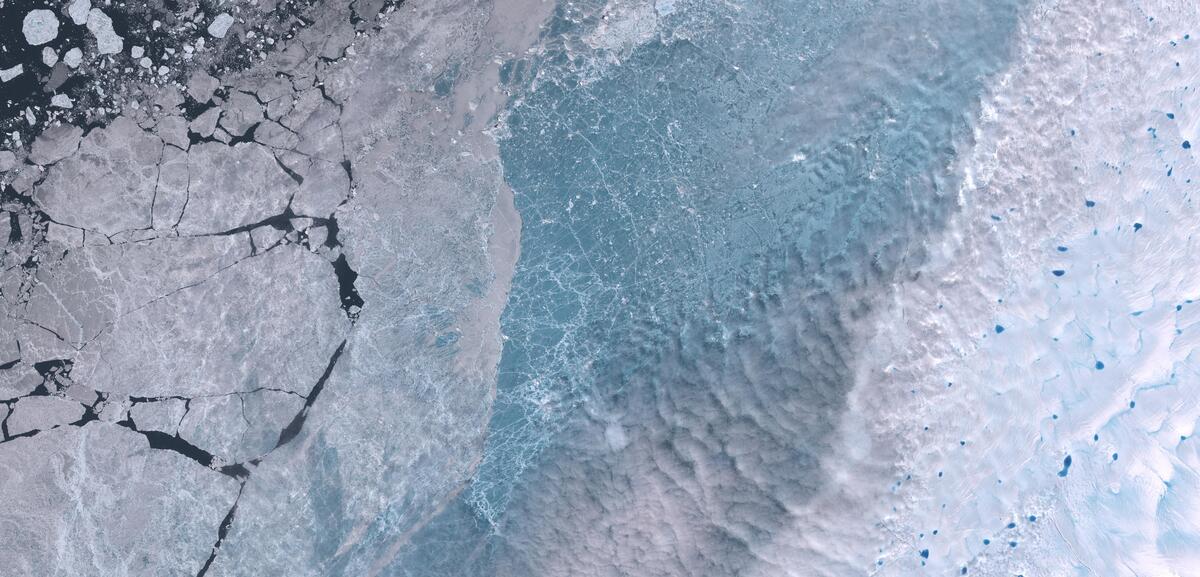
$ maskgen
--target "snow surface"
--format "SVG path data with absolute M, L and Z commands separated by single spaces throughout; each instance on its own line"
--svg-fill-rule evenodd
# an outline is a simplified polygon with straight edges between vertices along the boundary
M 892 287 L 887 314 L 860 355 L 859 376 L 834 454 L 823 466 L 839 483 L 798 513 L 793 535 L 779 538 L 759 574 L 835 575 L 866 570 L 875 575 L 1200 576 L 1200 454 L 1193 436 L 1200 413 L 1200 376 L 1198 372 L 1200 264 L 1195 255 L 1200 216 L 1191 195 L 1197 168 L 1191 143 L 1200 127 L 1196 86 L 1198 9 L 1178 2 L 1114 3 L 1044 2 L 1025 10 L 1014 66 L 991 85 L 974 136 L 955 167 L 966 179 L 958 194 L 962 210 L 943 236 L 927 244 L 931 259 L 912 279 Z

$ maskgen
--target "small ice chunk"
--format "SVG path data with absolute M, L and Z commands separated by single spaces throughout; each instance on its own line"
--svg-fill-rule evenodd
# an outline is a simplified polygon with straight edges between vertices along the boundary
M 58 37 L 59 22 L 56 15 L 51 10 L 43 9 L 36 9 L 28 13 L 23 20 L 22 31 L 28 44 L 35 46 L 45 44 Z
M 48 47 L 43 48 L 42 55 L 42 62 L 48 67 L 53 67 L 58 62 L 59 58 L 58 53 L 53 48 L 46 46 Z
M 73 108 L 73 102 L 66 94 L 55 94 L 51 100 L 51 105 L 54 107 L 68 109 Z
M 187 85 L 187 93 L 196 101 L 202 104 L 208 102 L 219 85 L 219 81 L 202 70 L 197 72 L 192 76 Z
M 18 64 L 14 66 L 6 69 L 0 69 L 0 82 L 7 82 L 23 73 L 23 64 Z
M 207 30 L 210 35 L 216 38 L 224 38 L 224 37 L 235 20 L 229 13 L 221 13 L 215 17 L 208 27 Z
M 139 65 L 146 69 L 150 69 L 152 65 L 152 60 L 148 57 L 142 57 L 139 61 Z
M 159 76 L 165 76 L 170 73 L 170 69 L 168 66 L 162 65 L 158 68 L 157 72 Z
M 98 8 L 94 8 L 89 11 L 87 19 L 87 26 L 89 30 L 97 40 L 97 48 L 100 54 L 115 54 L 121 52 L 123 45 L 123 38 L 117 34 L 113 28 L 111 18 Z
M 91 9 L 91 4 L 90 0 L 73 0 L 68 9 L 68 14 L 75 25 L 83 25 L 87 23 L 89 13 Z
M 141 46 L 133 46 L 131 49 L 131 57 L 135 59 L 141 58 L 144 54 L 144 48 Z
M 13 169 L 16 165 L 16 158 L 14 153 L 8 150 L 0 150 L 0 172 L 5 172 Z
M 64 64 L 71 68 L 75 68 L 79 66 L 82 60 L 82 52 L 77 46 L 67 51 L 63 57 Z
M 188 127 L 190 131 L 200 135 L 202 137 L 209 137 L 213 135 L 217 125 L 221 112 L 220 108 L 215 107 L 209 109 L 192 120 Z

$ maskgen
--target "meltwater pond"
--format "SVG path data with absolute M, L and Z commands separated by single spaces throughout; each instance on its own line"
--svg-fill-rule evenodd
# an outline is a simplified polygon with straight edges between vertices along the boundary
M 392 567 L 400 574 L 601 575 L 729 575 L 750 572 L 793 509 L 829 482 L 819 468 L 853 380 L 855 345 L 870 326 L 880 290 L 923 260 L 919 240 L 938 231 L 956 206 L 955 144 L 967 139 L 983 83 L 1007 63 L 1019 8 L 1015 2 L 749 2 L 740 5 L 662 0 L 655 4 L 563 3 L 556 9 L 538 56 L 506 63 L 501 75 L 514 94 L 499 139 L 504 170 L 523 220 L 521 256 L 501 327 L 506 337 L 495 406 L 482 462 L 471 485 Z

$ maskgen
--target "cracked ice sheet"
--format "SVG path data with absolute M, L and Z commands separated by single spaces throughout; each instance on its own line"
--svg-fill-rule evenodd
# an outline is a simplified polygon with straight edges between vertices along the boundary
M 283 212 L 296 189 L 296 184 L 279 166 L 269 149 L 255 143 L 239 143 L 232 147 L 217 143 L 203 143 L 191 148 L 188 155 L 188 173 L 187 198 L 179 228 L 180 234 L 195 234 L 214 233 L 249 225 Z
M 214 530 L 232 503 L 239 484 L 172 452 L 151 450 L 140 435 L 105 423 L 94 423 L 82 429 L 59 429 L 0 445 L 0 530 L 5 536 L 0 546 L 6 574 L 68 577 L 81 574 L 110 575 L 179 575 L 182 568 L 198 567 L 210 551 Z
M 26 327 L 29 354 L 52 358 L 75 357 L 74 376 L 95 389 L 122 394 L 149 396 L 218 394 L 266 387 L 299 392 L 306 391 L 350 326 L 338 305 L 338 288 L 327 260 L 290 245 L 251 258 L 248 238 L 244 235 L 195 239 L 166 239 L 145 243 L 89 248 L 71 253 L 66 264 L 38 271 L 42 279 L 27 308 L 37 327 Z
M 349 30 L 302 32 L 294 45 L 315 48 L 282 55 L 271 64 L 296 73 L 297 95 L 271 96 L 259 81 L 240 85 L 236 74 L 221 79 L 234 90 L 257 90 L 269 116 L 291 131 L 257 134 L 253 138 L 297 150 L 270 150 L 249 141 L 230 148 L 208 141 L 178 151 L 180 122 L 162 124 L 169 147 L 125 124 L 92 129 L 87 150 L 93 173 L 78 154 L 50 167 L 54 179 L 38 183 L 38 172 L 23 176 L 46 215 L 22 212 L 16 223 L 25 239 L 9 257 L 36 253 L 40 262 L 26 280 L 15 257 L 4 278 L 5 323 L 15 319 L 24 364 L 0 374 L 17 395 L 30 392 L 41 380 L 27 364 L 51 358 L 73 358 L 71 391 L 102 390 L 110 395 L 97 422 L 48 430 L 4 445 L 38 450 L 46 442 L 106 432 L 132 441 L 115 443 L 102 469 L 121 472 L 120 454 L 163 456 L 229 491 L 180 526 L 203 528 L 198 533 L 171 537 L 188 544 L 188 553 L 150 568 L 101 566 L 100 574 L 223 574 L 373 574 L 385 564 L 410 530 L 462 486 L 478 457 L 499 341 L 497 316 L 516 253 L 489 249 L 498 221 L 512 244 L 515 215 L 497 218 L 492 206 L 501 183 L 498 166 L 481 143 L 483 118 L 465 127 L 465 102 L 451 119 L 443 118 L 442 103 L 421 93 L 449 62 L 480 52 L 460 77 L 494 63 L 487 47 L 462 29 L 478 30 L 487 19 L 488 6 L 411 8 L 404 25 L 385 30 L 381 47 L 337 70 L 316 59 L 340 54 L 354 36 Z M 270 453 L 260 464 L 247 463 L 250 479 L 233 515 L 236 482 L 174 452 L 191 447 L 225 462 Z M 338 299 L 341 288 L 329 263 L 343 253 L 366 303 L 353 334 Z M 226 236 L 205 236 L 281 216 L 290 198 L 296 215 L 335 216 L 341 223 L 294 219 L 307 233 L 260 227 Z M 79 548 L 98 542 L 113 556 L 136 559 L 139 544 L 80 535 Z M 141 487 L 146 502 L 169 501 L 189 484 Z M 81 489 L 112 493 L 121 475 L 93 475 Z M 80 554 L 55 563 L 54 571 L 71 575 L 94 564 Z M 471 345 L 481 352 L 461 362 L 457 336 L 466 331 L 480 331 Z M 170 451 L 147 449 L 146 440 L 166 442 L 177 428 L 187 445 Z M 295 413 L 300 396 L 261 388 L 267 385 L 308 395 L 311 405 Z M 160 149 L 156 189 L 144 160 Z M 133 401 L 124 397 L 180 395 L 192 400 Z M 132 150 L 119 134 L 153 143 L 146 151 Z M 76 415 L 43 411 L 47 428 Z M 83 175 L 99 183 L 86 191 L 72 189 Z M 349 335 L 350 344 L 334 365 L 334 346 Z M 228 391 L 249 390 L 236 411 Z M 322 89 L 314 87 L 313 69 L 327 73 Z M 280 162 L 305 179 L 300 186 L 279 167 Z M 168 438 L 135 435 L 139 431 L 164 431 Z M 349 201 L 352 169 L 359 193 Z M 325 386 L 319 399 L 310 392 L 317 381 Z M 46 164 L 61 160 L 53 149 Z
M 310 415 L 300 438 L 267 457 L 247 485 L 233 526 L 209 575 L 285 574 L 294 576 L 373 575 L 382 570 L 403 540 L 466 481 L 478 457 L 494 370 L 458 372 L 455 344 L 438 346 L 439 338 L 455 332 L 464 310 L 481 296 L 471 285 L 488 286 L 494 277 L 488 251 L 489 220 L 499 182 L 498 167 L 458 153 L 464 148 L 454 142 L 457 127 L 445 124 L 437 102 L 415 90 L 430 84 L 444 62 L 474 51 L 460 27 L 482 27 L 487 13 L 475 6 L 404 8 L 408 25 L 391 29 L 339 77 L 325 81 L 332 95 L 351 94 L 342 121 L 349 149 L 370 144 L 368 152 L 354 155 L 354 173 L 360 182 L 354 203 L 337 210 L 346 252 L 360 276 L 358 288 L 366 304 L 346 351 Z M 355 85 L 356 78 L 373 78 L 375 82 Z M 396 104 L 397 89 L 406 95 Z
M 200 143 L 186 152 L 186 167 L 182 163 L 183 152 L 164 147 L 162 138 L 142 130 L 132 119 L 122 116 L 105 128 L 94 130 L 80 143 L 80 152 L 53 166 L 44 182 L 37 187 L 37 200 L 55 222 L 111 236 L 124 231 L 175 226 L 181 234 L 203 234 L 241 227 L 281 213 L 296 193 L 297 184 L 282 170 L 270 149 L 257 143 L 242 142 L 231 147 L 217 142 Z M 328 130 L 330 118 L 317 114 L 307 122 L 320 124 L 311 130 L 318 135 L 296 144 L 311 154 L 316 144 L 338 134 Z M 259 107 L 253 96 L 237 92 L 233 103 L 243 102 L 244 107 Z M 235 134 L 240 136 L 256 119 L 239 120 Z M 342 199 L 346 189 L 332 186 L 332 192 Z M 177 144 L 181 142 L 178 133 L 166 136 Z M 302 202 L 298 209 L 312 209 L 312 202 Z M 54 160 L 66 153 L 40 155 Z M 232 116 L 228 113 L 220 118 L 223 123 Z
M 121 117 L 108 127 L 92 131 L 81 142 L 77 153 L 51 168 L 46 180 L 35 189 L 38 201 L 57 222 L 110 235 L 126 230 L 149 227 L 155 188 L 163 145 L 161 139 L 144 131 L 128 118 Z
M 179 434 L 230 463 L 245 462 L 266 454 L 271 451 L 279 440 L 280 432 L 289 424 L 306 400 L 298 394 L 268 390 L 262 390 L 250 393 L 191 399 L 186 416 L 180 421 Z

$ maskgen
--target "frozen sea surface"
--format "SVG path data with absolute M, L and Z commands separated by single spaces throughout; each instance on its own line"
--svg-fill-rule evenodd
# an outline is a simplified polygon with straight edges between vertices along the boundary
M 878 296 L 924 258 L 924 239 L 939 236 L 956 207 L 960 175 L 951 170 L 957 142 L 968 142 L 985 83 L 1010 61 L 1020 6 L 1012 3 L 843 4 L 791 3 L 731 6 L 678 2 L 666 6 L 573 4 L 558 7 L 541 55 L 508 65 L 509 81 L 517 92 L 500 136 L 501 158 L 523 219 L 522 252 L 502 325 L 506 339 L 497 397 L 482 463 L 460 506 L 428 529 L 431 551 L 407 562 L 406 574 L 743 574 L 764 569 L 766 550 L 789 529 L 795 512 L 835 482 L 821 466 L 831 455 L 859 360 L 857 350 L 884 304 Z M 440 552 L 457 540 L 465 550 L 460 556 Z
M 542 1 L 538 0 L 177 3 L 103 5 L 74 1 L 46 7 L 23 1 L 1 5 L 0 69 L 6 70 L 0 139 L 0 575 L 386 576 L 1200 576 L 1200 458 L 1194 436 L 1200 409 L 1195 358 L 1200 268 L 1192 254 L 1195 223 L 1199 6 L 1178 0 Z M 27 39 L 15 26 L 33 9 L 52 12 L 60 31 Z M 73 98 L 74 108 L 46 108 L 53 95 Z
M 464 505 L 427 536 L 439 551 L 461 538 L 465 552 L 440 569 L 426 558 L 407 574 L 454 574 L 467 558 L 468 573 L 515 575 L 831 575 L 876 574 L 1093 575 L 1198 574 L 1194 452 L 1188 441 L 1197 418 L 1187 316 L 1194 290 L 1188 98 L 1194 93 L 1189 26 L 1200 21 L 1191 5 L 1106 3 L 703 6 L 675 4 L 560 8 L 544 60 L 513 65 L 513 77 L 529 86 L 508 117 L 501 153 L 525 221 L 522 259 L 502 325 L 507 338 L 496 411 L 482 465 Z

